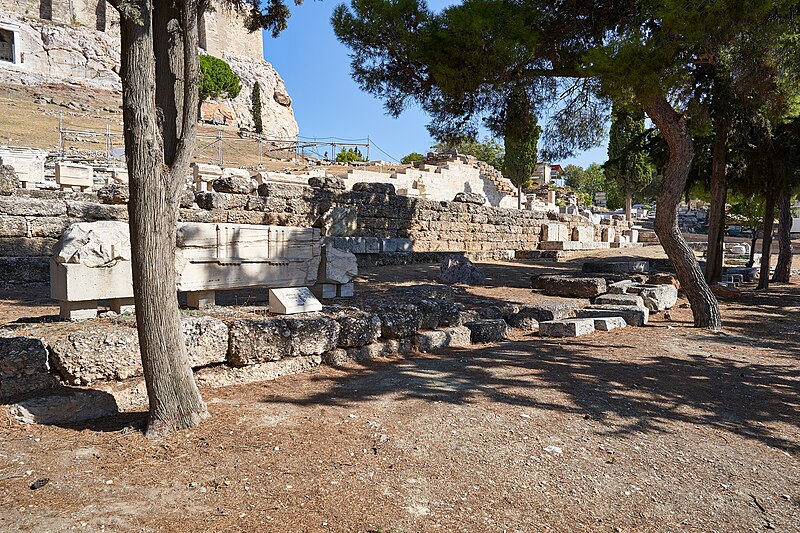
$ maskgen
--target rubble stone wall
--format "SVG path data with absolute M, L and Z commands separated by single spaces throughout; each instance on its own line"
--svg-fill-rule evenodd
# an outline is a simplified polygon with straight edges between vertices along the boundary
M 537 250 L 544 225 L 555 222 L 565 225 L 570 236 L 575 228 L 583 228 L 580 233 L 599 242 L 605 225 L 592 225 L 582 216 L 498 208 L 462 202 L 442 202 L 390 194 L 339 190 L 268 182 L 260 188 L 261 195 L 208 192 L 184 196 L 179 219 L 189 222 L 205 222 L 282 225 L 300 227 L 320 227 L 324 236 L 398 238 L 411 238 L 414 253 L 441 252 L 488 252 L 512 250 Z M 74 222 L 102 220 L 128 220 L 127 206 L 123 204 L 102 204 L 95 193 L 62 192 L 18 189 L 12 196 L 0 196 L 0 280 L 16 282 L 49 282 L 48 260 L 61 234 Z M 625 221 L 609 221 L 609 223 L 624 225 Z

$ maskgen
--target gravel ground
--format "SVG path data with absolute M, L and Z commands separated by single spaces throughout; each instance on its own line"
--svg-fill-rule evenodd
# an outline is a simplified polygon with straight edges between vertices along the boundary
M 656 319 L 646 328 L 629 328 L 560 342 L 519 334 L 504 343 L 416 356 L 387 358 L 337 369 L 328 367 L 270 382 L 202 390 L 213 417 L 196 428 L 153 442 L 141 436 L 144 413 L 127 414 L 77 427 L 31 426 L 3 419 L 0 438 L 0 530 L 337 531 L 681 531 L 800 530 L 800 413 L 800 284 L 775 285 L 767 295 L 745 290 L 740 301 L 723 304 L 725 328 L 721 335 L 692 329 L 690 309 L 674 309 L 671 321 Z M 576 266 L 561 264 L 483 265 L 490 277 L 489 287 L 469 290 L 502 300 L 529 298 L 524 279 L 533 272 Z M 424 279 L 436 269 L 426 266 L 368 270 L 360 289 L 379 293 L 393 283 Z M 6 294 L 0 308 L 5 319 L 51 312 L 32 296 Z M 33 491 L 31 484 L 46 477 L 50 482 Z

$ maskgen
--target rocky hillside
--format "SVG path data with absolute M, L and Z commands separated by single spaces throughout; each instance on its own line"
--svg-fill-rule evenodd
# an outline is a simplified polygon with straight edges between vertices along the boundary
M 22 54 L 22 65 L 14 65 L 0 61 L 0 85 L 18 84 L 33 86 L 64 84 L 83 87 L 92 90 L 104 89 L 118 93 L 121 87 L 118 71 L 120 47 L 118 37 L 113 34 L 60 24 L 49 21 L 18 16 L 0 11 L 0 17 L 19 26 Z M 295 138 L 298 133 L 298 127 L 284 82 L 272 66 L 264 60 L 246 58 L 224 57 L 242 80 L 243 90 L 238 98 L 230 102 L 218 102 L 217 105 L 227 107 L 235 122 L 245 127 L 252 126 L 252 115 L 250 107 L 250 97 L 253 84 L 258 80 L 262 90 L 262 119 L 265 129 L 264 134 L 271 138 Z

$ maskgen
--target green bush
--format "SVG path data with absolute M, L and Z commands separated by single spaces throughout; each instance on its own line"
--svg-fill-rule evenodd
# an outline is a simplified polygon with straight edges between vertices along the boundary
M 401 164 L 407 165 L 424 159 L 423 155 L 417 152 L 412 152 L 405 156 L 401 160 Z
M 336 155 L 336 162 L 349 163 L 357 161 L 362 162 L 366 161 L 366 158 L 363 157 L 358 147 L 354 148 L 348 148 L 341 151 Z
M 200 83 L 199 92 L 201 101 L 210 98 L 223 98 L 232 99 L 239 95 L 241 91 L 241 83 L 239 77 L 233 72 L 228 64 L 224 60 L 208 55 L 200 55 Z

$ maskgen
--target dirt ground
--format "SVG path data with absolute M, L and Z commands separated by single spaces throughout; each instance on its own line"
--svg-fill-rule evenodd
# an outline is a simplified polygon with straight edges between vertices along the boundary
M 272 531 L 736 531 L 800 531 L 800 306 L 800 284 L 775 284 L 767 294 L 745 290 L 740 301 L 722 304 L 725 329 L 720 335 L 692 329 L 690 309 L 676 307 L 670 321 L 658 317 L 650 325 L 557 342 L 519 333 L 507 342 L 470 349 L 377 360 L 340 369 L 328 367 L 270 382 L 202 390 L 212 417 L 198 427 L 158 441 L 147 441 L 140 432 L 145 413 L 128 414 L 79 427 L 34 426 L 3 419 L 0 439 L 0 530 Z M 576 267 L 582 259 L 558 263 L 484 264 L 489 286 L 462 291 L 503 300 L 529 301 L 529 274 Z M 376 268 L 365 272 L 357 290 L 379 295 L 393 283 L 433 278 L 434 265 Z M 16 291 L 0 294 L 0 325 L 19 318 L 53 314 L 45 296 Z M 50 482 L 33 491 L 30 484 L 44 477 Z M 653 254 L 652 249 L 603 254 Z

